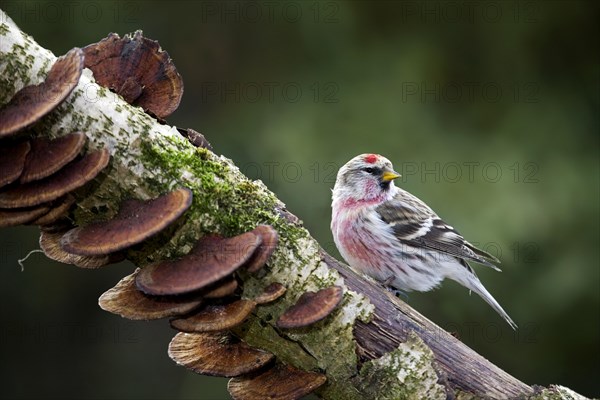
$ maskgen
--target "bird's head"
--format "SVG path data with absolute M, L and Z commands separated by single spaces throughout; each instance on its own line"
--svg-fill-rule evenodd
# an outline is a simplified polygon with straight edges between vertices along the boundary
M 393 180 L 401 176 L 394 170 L 392 164 L 388 159 L 380 155 L 374 154 L 362 154 L 355 157 L 345 164 L 338 172 L 335 185 L 333 191 L 333 197 L 334 201 L 339 200 L 343 201 L 372 202 L 382 201 L 387 199 L 392 194 L 394 186 Z

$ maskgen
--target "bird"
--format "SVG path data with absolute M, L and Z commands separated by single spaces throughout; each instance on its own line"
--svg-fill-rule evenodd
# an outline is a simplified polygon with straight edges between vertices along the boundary
M 362 154 L 353 158 L 338 170 L 332 194 L 332 210 L 331 229 L 336 246 L 342 256 L 352 268 L 371 277 L 389 289 L 395 289 L 402 292 L 417 291 L 426 292 L 438 287 L 445 278 L 452 279 L 480 296 L 516 331 L 517 326 L 500 305 L 482 284 L 469 262 L 480 264 L 501 271 L 496 265 L 500 263 L 497 258 L 466 241 L 460 233 L 444 221 L 427 205 L 417 197 L 395 185 L 394 180 L 400 177 L 389 160 L 378 154 Z

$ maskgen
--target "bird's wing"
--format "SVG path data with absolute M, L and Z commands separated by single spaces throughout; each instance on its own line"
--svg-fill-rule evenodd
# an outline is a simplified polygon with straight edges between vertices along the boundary
M 404 191 L 401 196 L 396 197 L 380 205 L 375 209 L 382 221 L 389 225 L 397 239 L 403 243 L 413 246 L 430 249 L 462 259 L 476 262 L 494 269 L 499 270 L 493 263 L 501 263 L 498 259 L 492 255 L 477 248 L 465 240 L 454 228 L 443 221 L 426 205 L 422 201 Z

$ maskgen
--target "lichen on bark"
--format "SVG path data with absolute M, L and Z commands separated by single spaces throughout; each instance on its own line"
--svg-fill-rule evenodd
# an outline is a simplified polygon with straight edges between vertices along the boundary
M 406 342 L 402 344 L 395 350 L 377 359 L 369 361 L 362 366 L 359 377 L 361 391 L 366 397 L 381 400 L 406 399 L 446 399 L 446 394 L 444 386 L 438 383 L 438 375 L 433 366 L 433 354 L 424 342 L 415 334 L 411 334 Z

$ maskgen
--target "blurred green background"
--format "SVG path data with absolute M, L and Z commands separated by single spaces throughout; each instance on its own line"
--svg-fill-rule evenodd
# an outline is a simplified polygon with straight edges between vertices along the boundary
M 141 29 L 169 52 L 184 79 L 185 93 L 180 107 L 167 121 L 203 132 L 218 152 L 232 159 L 249 177 L 262 179 L 301 219 L 323 246 L 337 256 L 329 229 L 331 190 L 337 169 L 357 153 L 376 152 L 386 155 L 404 175 L 398 184 L 423 199 L 468 239 L 502 259 L 503 274 L 478 266 L 479 277 L 521 328 L 515 333 L 482 300 L 451 281 L 432 293 L 410 293 L 409 304 L 443 327 L 458 334 L 464 342 L 513 375 L 530 384 L 563 384 L 587 396 L 600 396 L 599 229 L 599 78 L 598 41 L 600 10 L 597 2 L 486 1 L 482 2 L 352 2 L 82 1 L 1 1 L 0 5 L 24 31 L 56 54 L 100 40 L 110 32 L 122 34 Z M 50 261 L 40 254 L 32 254 L 21 273 L 17 260 L 37 247 L 37 229 L 20 227 L 0 231 L 0 276 L 2 292 L 0 334 L 4 398 L 152 399 L 227 399 L 225 380 L 197 376 L 170 362 L 165 348 L 173 334 L 165 322 L 129 322 L 98 309 L 97 297 L 133 268 L 129 263 L 89 272 Z

